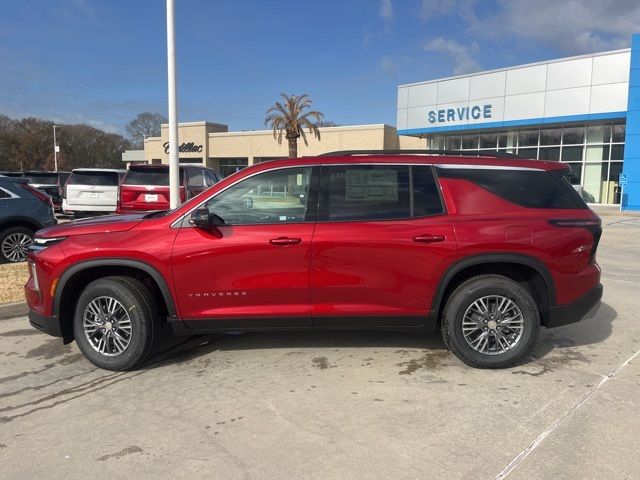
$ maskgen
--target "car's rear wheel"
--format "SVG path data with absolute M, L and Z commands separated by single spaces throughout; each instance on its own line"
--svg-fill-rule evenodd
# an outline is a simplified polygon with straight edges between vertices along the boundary
M 539 309 L 529 292 L 515 281 L 499 275 L 483 275 L 466 280 L 448 297 L 442 320 L 442 334 L 449 349 L 466 364 L 480 368 L 499 368 L 511 366 L 517 363 L 530 353 L 538 338 L 540 326 Z
M 128 277 L 113 276 L 96 280 L 90 283 L 81 294 L 77 302 L 74 319 L 74 336 L 81 351 L 96 366 L 111 370 L 130 370 L 143 363 L 152 351 L 160 333 L 160 325 L 156 306 L 149 290 L 141 281 Z
M 25 260 L 29 246 L 33 243 L 34 232 L 28 228 L 22 227 L 12 227 L 0 233 L 0 261 L 5 262 L 20 262 Z

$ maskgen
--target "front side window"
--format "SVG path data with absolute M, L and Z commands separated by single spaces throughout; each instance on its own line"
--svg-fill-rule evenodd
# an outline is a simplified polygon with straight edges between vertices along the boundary
M 208 200 L 205 205 L 209 212 L 222 218 L 226 224 L 235 225 L 291 223 L 305 222 L 307 215 L 308 192 L 312 168 L 308 167 L 275 170 L 261 173 L 241 181 Z
M 321 190 L 320 213 L 320 220 L 331 221 L 385 220 L 400 219 L 442 213 L 442 206 L 437 187 L 429 166 L 384 165 L 342 165 L 324 168 Z

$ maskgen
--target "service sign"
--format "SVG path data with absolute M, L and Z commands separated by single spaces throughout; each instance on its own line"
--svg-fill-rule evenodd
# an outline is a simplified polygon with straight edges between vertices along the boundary
M 476 105 L 463 107 L 449 108 L 444 108 L 435 110 L 431 110 L 427 113 L 429 124 L 443 124 L 451 122 L 457 122 L 467 120 L 490 119 L 492 116 L 492 104 L 485 104 L 483 105 Z

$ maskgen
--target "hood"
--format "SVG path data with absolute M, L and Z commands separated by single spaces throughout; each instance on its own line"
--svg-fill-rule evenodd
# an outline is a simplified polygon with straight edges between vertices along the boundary
M 119 232 L 130 230 L 139 224 L 147 213 L 103 216 L 77 220 L 45 228 L 37 232 L 37 237 L 62 237 L 78 235 L 102 233 Z

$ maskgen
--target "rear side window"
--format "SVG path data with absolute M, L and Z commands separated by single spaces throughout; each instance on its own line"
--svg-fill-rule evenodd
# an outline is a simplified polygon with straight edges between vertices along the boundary
M 589 208 L 571 185 L 567 177 L 569 171 L 556 172 L 521 170 L 461 169 L 438 168 L 438 175 L 442 178 L 451 178 L 468 180 L 502 198 L 522 207 L 550 209 L 578 209 Z
M 137 169 L 133 166 L 127 172 L 123 180 L 123 184 L 133 185 L 169 186 L 169 173 L 167 168 L 151 168 Z
M 443 213 L 439 194 L 430 167 L 398 165 L 342 165 L 323 168 L 320 209 L 320 220 L 334 221 L 379 220 L 399 219 Z
M 188 175 L 187 182 L 188 180 L 188 186 L 195 187 L 200 187 L 204 186 L 204 180 L 203 173 L 201 169 L 187 169 Z
M 116 172 L 73 172 L 69 178 L 67 185 L 79 185 L 102 186 L 118 186 L 119 182 L 119 174 Z

